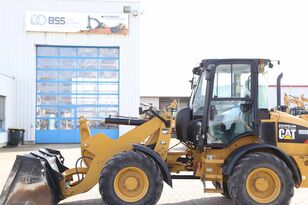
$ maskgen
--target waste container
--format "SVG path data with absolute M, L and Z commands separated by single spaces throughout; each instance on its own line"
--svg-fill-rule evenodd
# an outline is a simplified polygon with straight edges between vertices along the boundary
M 24 136 L 25 130 L 23 129 L 9 128 L 8 131 L 8 141 L 7 145 L 10 146 L 18 146 L 24 143 Z

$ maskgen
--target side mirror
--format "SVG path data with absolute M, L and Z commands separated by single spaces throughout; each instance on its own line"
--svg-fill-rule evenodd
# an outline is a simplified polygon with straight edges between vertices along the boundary
M 200 75 L 202 70 L 201 69 L 200 65 L 199 67 L 194 67 L 192 71 L 194 75 Z
M 269 68 L 273 68 L 274 66 L 272 62 L 270 60 L 269 64 Z

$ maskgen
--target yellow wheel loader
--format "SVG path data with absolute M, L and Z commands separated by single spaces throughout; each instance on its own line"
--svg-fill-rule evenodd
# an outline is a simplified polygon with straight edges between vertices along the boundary
M 284 99 L 285 111 L 293 115 L 297 115 L 301 118 L 308 120 L 308 111 L 307 111 L 305 103 L 307 103 L 308 102 L 308 98 L 305 98 L 303 94 L 299 97 L 291 95 L 289 95 L 285 93 L 283 99 Z
M 152 107 L 140 111 L 150 117 L 146 119 L 126 118 L 106 118 L 105 123 L 137 126 L 117 139 L 112 139 L 102 133 L 91 135 L 85 118 L 80 118 L 80 137 L 81 156 L 76 162 L 76 166 L 72 168 L 64 167 L 64 160 L 59 151 L 44 148 L 26 155 L 18 156 L 0 197 L 0 204 L 10 205 L 15 204 L 55 204 L 64 199 L 88 191 L 99 182 L 99 190 L 105 203 L 113 205 L 153 205 L 157 203 L 163 190 L 163 181 L 171 187 L 174 179 L 198 179 L 204 184 L 204 193 L 219 193 L 231 198 L 236 205 L 284 205 L 289 203 L 296 188 L 308 186 L 308 121 L 282 111 L 280 92 L 277 92 L 278 107 L 274 109 L 268 109 L 268 88 L 267 84 L 268 72 L 273 66 L 273 61 L 265 59 L 210 59 L 201 61 L 200 66 L 193 69 L 192 94 L 188 107 L 178 111 L 175 118 L 176 136 L 184 149 L 174 149 L 170 143 L 174 122 L 173 112 L 176 103 L 171 104 L 160 115 Z M 215 188 L 207 187 L 207 182 L 212 182 Z M 282 75 L 278 79 L 279 88 Z

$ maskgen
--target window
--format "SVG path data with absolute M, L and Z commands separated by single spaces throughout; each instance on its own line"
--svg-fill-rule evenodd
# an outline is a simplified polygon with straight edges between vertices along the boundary
M 259 109 L 263 108 L 264 109 L 268 109 L 268 75 L 268 68 L 266 67 L 262 69 L 259 69 L 258 82 L 258 95 L 259 93 L 258 99 L 258 103 Z
M 44 139 L 38 142 L 45 142 L 46 137 L 50 132 L 51 137 L 60 139 L 69 135 L 67 131 L 71 133 L 78 133 L 78 118 L 82 115 L 89 119 L 91 129 L 114 129 L 107 134 L 113 133 L 117 133 L 118 125 L 107 127 L 101 126 L 101 121 L 106 117 L 110 115 L 118 115 L 119 97 L 119 48 L 111 47 L 83 47 L 61 46 L 37 46 L 37 62 L 36 60 L 37 79 L 36 106 L 37 110 L 36 117 L 36 141 L 40 135 Z
M 0 131 L 6 130 L 5 129 L 5 98 L 4 96 L 0 96 Z
M 207 83 L 205 79 L 205 73 L 204 71 L 201 77 L 200 77 L 197 90 L 194 98 L 193 101 L 192 108 L 194 117 L 195 116 L 202 116 L 204 113 L 204 105 L 205 101 L 206 87 Z
M 227 144 L 237 137 L 253 131 L 251 91 L 251 64 L 223 64 L 217 66 L 215 76 L 213 93 L 213 97 L 210 102 L 210 111 L 207 142 L 209 144 Z
M 216 69 L 214 85 L 213 96 L 215 98 L 247 98 L 251 96 L 250 90 L 251 86 L 251 81 L 250 74 L 251 66 L 248 64 L 225 64 L 221 65 L 218 65 Z

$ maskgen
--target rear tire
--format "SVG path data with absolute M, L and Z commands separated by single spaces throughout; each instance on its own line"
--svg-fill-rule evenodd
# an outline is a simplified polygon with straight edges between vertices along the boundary
M 111 160 L 107 162 L 101 174 L 99 182 L 99 189 L 104 202 L 109 205 L 124 205 L 128 204 L 133 205 L 153 205 L 157 203 L 161 195 L 163 187 L 162 175 L 159 168 L 151 158 L 141 152 L 127 151 L 114 156 Z
M 290 203 L 290 200 L 294 194 L 294 181 L 290 170 L 282 160 L 269 153 L 264 153 L 259 152 L 255 153 L 251 153 L 246 155 L 238 162 L 229 178 L 228 185 L 230 195 L 235 204 L 240 205 L 286 205 Z

